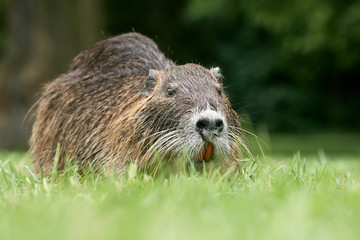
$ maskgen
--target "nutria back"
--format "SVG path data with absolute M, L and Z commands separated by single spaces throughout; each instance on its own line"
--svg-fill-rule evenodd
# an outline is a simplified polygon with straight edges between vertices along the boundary
M 30 149 L 33 155 L 36 169 L 39 173 L 41 167 L 47 174 L 53 165 L 57 144 L 60 144 L 60 155 L 58 169 L 64 168 L 66 160 L 75 161 L 81 166 L 86 167 L 91 164 L 96 167 L 124 172 L 129 162 L 136 162 L 141 170 L 150 171 L 162 164 L 171 168 L 179 168 L 189 161 L 197 165 L 222 165 L 234 162 L 241 156 L 242 133 L 237 114 L 232 108 L 222 89 L 221 76 L 218 68 L 207 69 L 197 64 L 176 65 L 164 56 L 152 40 L 138 33 L 128 33 L 98 42 L 91 48 L 80 53 L 72 62 L 67 72 L 45 86 L 38 102 L 35 119 L 30 140 Z

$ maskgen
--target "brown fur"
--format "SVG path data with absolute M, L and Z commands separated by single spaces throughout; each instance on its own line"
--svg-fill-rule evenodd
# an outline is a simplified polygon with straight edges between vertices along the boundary
M 67 72 L 45 86 L 39 101 L 30 141 L 31 150 L 37 172 L 42 168 L 46 174 L 52 167 L 57 144 L 61 145 L 59 169 L 64 167 L 66 157 L 77 160 L 80 166 L 86 166 L 90 163 L 102 165 L 109 170 L 114 168 L 123 173 L 129 161 L 137 163 L 141 170 L 151 170 L 156 166 L 156 156 L 160 155 L 164 162 L 170 165 L 184 157 L 182 146 L 192 148 L 198 137 L 192 127 L 193 116 L 209 108 L 222 113 L 226 122 L 227 130 L 222 136 L 229 141 L 231 150 L 228 154 L 219 140 L 219 152 L 214 151 L 214 156 L 221 156 L 230 162 L 242 155 L 237 140 L 241 141 L 240 123 L 236 114 L 223 92 L 219 74 L 195 64 L 189 64 L 178 66 L 164 56 L 153 41 L 142 35 L 135 33 L 128 33 L 99 42 L 89 49 L 82 52 L 74 59 Z M 190 154 L 190 158 L 196 158 L 202 148 L 197 146 Z M 176 90 L 175 96 L 166 96 L 169 86 Z M 187 144 L 192 138 L 191 147 Z M 156 70 L 149 74 L 150 69 Z

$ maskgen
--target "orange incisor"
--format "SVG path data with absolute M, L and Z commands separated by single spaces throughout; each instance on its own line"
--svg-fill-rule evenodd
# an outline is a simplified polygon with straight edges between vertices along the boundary
M 213 150 L 213 146 L 210 142 L 206 142 L 202 150 L 200 151 L 199 158 L 198 160 L 201 161 L 203 160 L 208 161 L 210 158 L 212 154 Z

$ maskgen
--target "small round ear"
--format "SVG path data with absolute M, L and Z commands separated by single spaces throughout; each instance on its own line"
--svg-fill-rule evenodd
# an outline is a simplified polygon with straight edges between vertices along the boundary
M 159 79 L 157 71 L 153 69 L 149 69 L 149 74 L 146 79 L 145 84 L 145 88 L 148 93 L 152 92 L 157 84 L 158 83 L 158 79 Z
M 222 83 L 223 77 L 221 73 L 221 71 L 219 67 L 214 67 L 216 68 L 211 68 L 210 71 L 212 75 L 216 78 L 219 83 Z

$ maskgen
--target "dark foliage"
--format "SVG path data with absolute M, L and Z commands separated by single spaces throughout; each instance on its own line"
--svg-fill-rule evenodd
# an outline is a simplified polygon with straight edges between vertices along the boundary
M 131 31 L 140 32 L 155 40 L 166 55 L 180 64 L 191 62 L 200 63 L 206 67 L 219 66 L 225 78 L 226 91 L 236 110 L 241 114 L 249 115 L 256 127 L 264 123 L 271 131 L 284 132 L 298 132 L 330 130 L 349 131 L 360 130 L 360 105 L 360 90 L 358 82 L 360 78 L 360 2 L 355 0 L 344 1 L 338 0 L 319 0 L 315 1 L 305 0 L 284 1 L 280 0 L 222 0 L 208 1 L 204 0 L 152 1 L 126 1 L 104 0 L 100 9 L 103 38 Z M 6 33 L 4 16 L 9 1 L 0 2 L 0 55 L 3 51 Z M 59 68 L 67 69 L 65 65 Z M 49 74 L 55 76 L 58 72 Z

